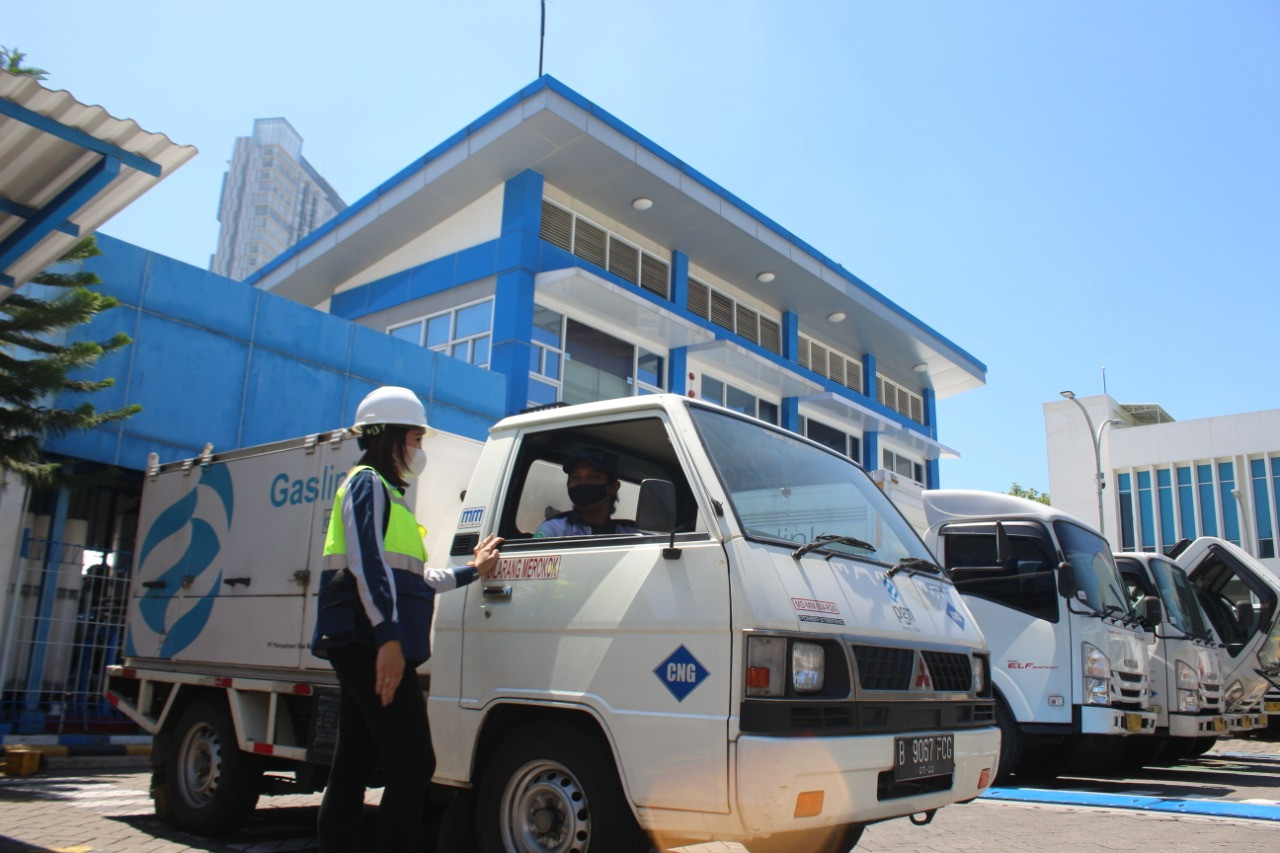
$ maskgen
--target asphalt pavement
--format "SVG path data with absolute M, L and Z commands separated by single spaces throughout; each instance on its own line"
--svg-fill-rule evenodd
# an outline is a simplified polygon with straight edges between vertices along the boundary
M 1067 778 L 1051 786 L 997 788 L 975 802 L 944 808 L 927 827 L 896 820 L 868 827 L 857 850 L 914 853 L 1099 851 L 1271 853 L 1280 847 L 1280 743 L 1251 740 L 1225 741 L 1204 757 L 1173 766 L 1147 769 L 1128 777 Z M 208 853 L 268 853 L 318 850 L 314 829 L 319 794 L 263 797 L 251 825 L 226 839 L 210 840 L 174 830 L 155 819 L 147 789 L 149 778 L 144 757 L 51 759 L 45 772 L 30 777 L 0 777 L 0 853 L 176 853 L 187 850 Z M 685 853 L 742 853 L 744 848 L 735 843 L 714 842 L 681 849 Z M 376 791 L 370 793 L 365 836 L 371 838 Z

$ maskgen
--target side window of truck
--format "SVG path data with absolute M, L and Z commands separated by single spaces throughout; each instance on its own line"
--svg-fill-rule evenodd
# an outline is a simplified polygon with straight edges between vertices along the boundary
M 513 469 L 501 520 L 501 532 L 512 544 L 533 538 L 542 522 L 573 509 L 567 493 L 567 477 L 562 465 L 573 455 L 588 449 L 606 456 L 616 466 L 619 488 L 611 518 L 620 532 L 633 530 L 641 484 L 646 479 L 670 480 L 675 486 L 677 495 L 677 531 L 694 531 L 697 525 L 698 514 L 694 496 L 662 420 L 650 417 L 635 420 L 535 432 L 524 435 Z M 620 536 L 623 543 L 640 535 L 631 531 L 604 535 Z
M 956 587 L 962 594 L 980 597 L 1055 623 L 1059 616 L 1054 561 L 1041 542 L 1031 537 L 1011 535 L 1010 542 L 1013 547 L 1013 557 L 1002 564 L 997 563 L 996 536 L 992 525 L 965 526 L 965 530 L 943 531 L 944 564 L 949 569 Z

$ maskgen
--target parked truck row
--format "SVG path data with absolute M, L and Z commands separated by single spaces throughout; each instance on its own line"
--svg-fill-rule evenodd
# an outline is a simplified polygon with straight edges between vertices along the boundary
M 1010 495 L 958 490 L 928 490 L 890 478 L 879 483 L 919 530 L 979 622 L 991 647 L 997 719 L 1003 736 L 998 778 L 1051 778 L 1066 772 L 1103 772 L 1117 765 L 1131 767 L 1204 753 L 1220 738 L 1253 732 L 1269 725 L 1263 695 L 1280 680 L 1280 579 L 1235 544 L 1211 537 L 1182 542 L 1168 554 L 1114 552 L 1097 531 L 1050 506 Z
M 848 851 L 869 823 L 904 816 L 925 825 L 939 808 L 976 798 L 993 782 L 1001 756 L 992 662 L 975 614 L 916 532 L 856 463 L 802 437 L 716 406 L 674 395 L 655 395 L 520 414 L 496 424 L 484 445 L 443 435 L 426 439 L 429 468 L 408 496 L 429 531 L 430 565 L 465 563 L 478 539 L 492 532 L 508 540 L 491 576 L 437 599 L 432 659 L 419 670 L 436 758 L 435 793 L 449 804 L 445 830 L 476 840 L 484 851 L 627 850 L 706 840 L 738 840 L 752 850 Z M 152 790 L 160 816 L 206 835 L 232 830 L 246 819 L 262 793 L 317 791 L 324 786 L 336 731 L 337 685 L 329 668 L 306 649 L 317 604 L 320 553 L 335 486 L 358 455 L 349 431 L 337 429 L 296 440 L 150 465 L 143 497 L 125 663 L 109 671 L 109 700 L 154 736 Z M 612 455 L 622 484 L 617 516 L 634 519 L 637 534 L 548 538 L 529 536 L 544 519 L 566 507 L 563 461 L 586 448 Z

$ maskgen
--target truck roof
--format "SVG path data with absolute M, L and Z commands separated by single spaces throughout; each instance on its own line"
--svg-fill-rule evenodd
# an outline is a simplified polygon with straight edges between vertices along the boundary
M 1061 520 L 1068 520 L 1097 532 L 1092 525 L 1043 503 L 1003 493 L 974 490 L 925 490 L 921 495 L 924 506 L 927 526 L 931 528 L 949 521 L 989 518 L 1007 519 L 1012 518 L 1035 519 L 1046 523 Z

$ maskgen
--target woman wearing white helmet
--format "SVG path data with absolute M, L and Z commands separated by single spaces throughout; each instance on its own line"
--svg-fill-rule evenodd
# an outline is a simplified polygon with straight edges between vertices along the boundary
M 355 852 L 366 784 L 380 763 L 385 774 L 385 788 L 378 811 L 376 849 L 382 851 L 416 849 L 421 813 L 434 767 L 425 703 L 413 670 L 430 656 L 429 635 L 435 593 L 468 584 L 494 566 L 502 540 L 491 535 L 474 548 L 474 562 L 458 569 L 427 569 L 421 529 L 403 497 L 409 482 L 426 468 L 422 439 L 435 433 L 427 424 L 424 407 L 411 390 L 384 385 L 360 402 L 352 429 L 364 454 L 338 489 L 326 538 L 317 621 L 312 642 L 313 653 L 332 662 L 342 691 L 335 756 L 319 814 L 319 840 L 322 853 Z

